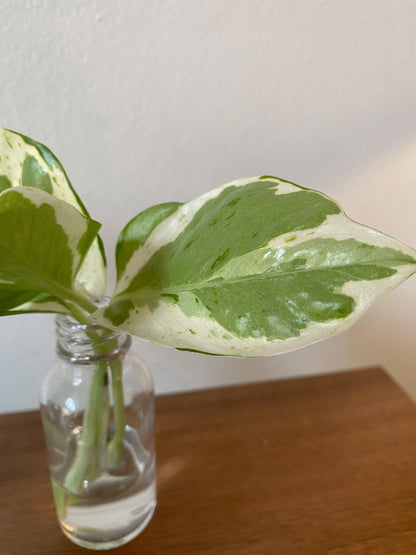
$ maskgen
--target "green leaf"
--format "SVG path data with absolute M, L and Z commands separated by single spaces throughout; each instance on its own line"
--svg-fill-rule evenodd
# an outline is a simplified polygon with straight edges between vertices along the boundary
M 4 284 L 0 283 L 0 316 L 20 314 L 31 312 L 61 313 L 70 315 L 70 311 L 61 303 L 59 298 L 44 293 L 40 293 L 34 289 L 25 289 L 20 284 L 16 285 L 12 284 Z
M 40 189 L 73 206 L 86 217 L 89 218 L 89 214 L 74 190 L 60 162 L 47 147 L 23 135 L 4 129 L 0 127 L 0 192 L 12 187 L 28 187 Z M 77 276 L 77 288 L 83 291 L 87 291 L 90 296 L 97 299 L 102 298 L 106 290 L 106 265 L 104 251 L 101 240 L 97 235 L 90 249 Z M 33 310 L 39 311 L 51 308 L 50 304 L 42 308 L 42 303 L 33 299 Z M 26 303 L 25 308 L 30 310 L 30 304 Z
M 10 181 L 7 177 L 7 176 L 0 175 L 0 193 L 8 188 L 9 188 L 12 186 Z
M 75 278 L 100 228 L 100 224 L 84 216 L 74 207 L 39 189 L 24 187 L 6 189 L 0 196 L 0 314 L 31 311 L 36 302 L 41 310 L 65 312 L 65 300 L 83 302 L 82 298 L 75 288 Z
M 137 216 L 134 229 L 129 228 L 129 241 L 134 245 L 134 236 L 138 238 L 137 249 L 133 251 L 123 244 L 127 233 L 121 234 L 118 250 L 129 254 L 119 260 L 118 281 L 115 294 L 108 308 L 98 311 L 93 318 L 101 324 L 120 328 L 146 339 L 172 347 L 214 354 L 241 356 L 265 356 L 291 350 L 340 332 L 354 323 L 377 297 L 397 285 L 416 271 L 415 251 L 381 233 L 351 221 L 334 201 L 322 194 L 270 176 L 233 182 L 181 206 L 146 232 L 146 217 Z
M 155 227 L 178 209 L 181 204 L 172 202 L 158 205 L 149 208 L 131 220 L 125 227 L 121 233 L 116 246 L 116 257 L 117 275 L 119 278 L 124 271 L 128 262 L 136 251 L 143 246 L 146 240 Z

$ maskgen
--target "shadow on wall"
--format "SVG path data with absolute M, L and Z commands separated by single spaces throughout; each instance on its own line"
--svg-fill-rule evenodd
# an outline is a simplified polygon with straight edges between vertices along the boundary
M 348 181 L 341 184 L 338 199 L 349 216 L 354 219 L 381 230 L 399 239 L 410 246 L 416 248 L 416 234 L 414 214 L 416 203 L 416 141 L 404 145 L 398 150 L 374 162 L 368 167 L 356 172 Z M 366 317 L 348 332 L 346 339 L 362 360 L 382 363 L 400 385 L 416 400 L 416 346 L 414 334 L 415 324 L 416 290 L 416 278 L 413 276 L 396 290 L 376 302 Z

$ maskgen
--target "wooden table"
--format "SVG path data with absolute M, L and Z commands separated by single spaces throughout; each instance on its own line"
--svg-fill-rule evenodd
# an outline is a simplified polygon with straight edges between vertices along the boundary
M 380 554 L 397 555 L 416 554 L 416 408 L 380 368 L 308 378 L 158 397 L 157 402 L 158 506 L 149 527 L 131 543 L 107 553 L 155 555 L 218 554 L 290 554 Z M 88 553 L 68 541 L 60 531 L 55 520 L 39 414 L 31 412 L 0 416 L 0 554 L 57 554 Z

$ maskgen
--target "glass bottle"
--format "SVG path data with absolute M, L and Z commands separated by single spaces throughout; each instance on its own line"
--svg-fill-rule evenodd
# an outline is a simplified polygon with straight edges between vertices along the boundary
M 94 325 L 82 325 L 70 317 L 61 315 L 56 318 L 57 332 L 57 361 L 44 380 L 41 389 L 41 412 L 56 510 L 59 523 L 65 535 L 76 544 L 92 549 L 110 549 L 128 542 L 140 533 L 152 518 L 156 503 L 154 428 L 154 389 L 151 375 L 145 363 L 135 354 L 130 351 L 131 338 L 128 334 L 110 330 Z

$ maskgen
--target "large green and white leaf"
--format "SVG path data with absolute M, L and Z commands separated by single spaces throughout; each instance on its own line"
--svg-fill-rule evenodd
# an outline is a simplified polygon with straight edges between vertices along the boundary
M 77 302 L 81 307 L 90 305 L 87 295 L 82 296 L 75 288 L 75 280 L 86 256 L 97 235 L 100 224 L 84 216 L 74 207 L 39 189 L 26 187 L 7 189 L 0 194 L 0 315 L 16 312 L 25 312 L 26 303 L 39 303 L 39 311 L 68 312 L 67 303 Z
M 0 127 L 0 192 L 13 187 L 29 187 L 36 188 L 70 204 L 79 210 L 84 216 L 89 217 L 88 213 L 72 186 L 60 162 L 47 147 L 23 135 L 4 129 Z M 82 291 L 87 291 L 92 298 L 100 299 L 106 292 L 106 263 L 101 239 L 97 235 L 77 275 L 76 287 Z M 46 300 L 41 298 L 33 299 L 33 307 L 29 300 L 20 311 L 40 311 Z M 44 308 L 48 310 L 52 307 L 49 303 Z
M 117 265 L 119 269 L 116 292 L 108 308 L 95 313 L 95 319 L 104 324 L 118 327 L 146 339 L 172 347 L 216 354 L 240 356 L 265 356 L 291 350 L 340 332 L 354 323 L 377 297 L 394 287 L 416 271 L 415 251 L 381 233 L 351 221 L 334 201 L 322 194 L 274 177 L 265 176 L 230 183 L 181 206 L 150 226 L 148 210 L 129 224 L 119 240 Z

